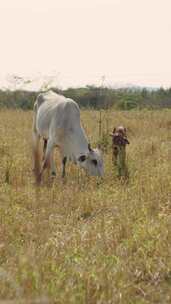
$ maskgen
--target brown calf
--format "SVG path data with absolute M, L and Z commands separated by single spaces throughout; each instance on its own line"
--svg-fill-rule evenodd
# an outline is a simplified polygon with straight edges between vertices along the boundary
M 127 173 L 126 160 L 126 145 L 130 143 L 129 142 L 127 138 L 126 130 L 127 129 L 122 126 L 120 126 L 118 127 L 113 129 L 113 133 L 110 133 L 110 136 L 112 136 L 112 158 L 114 165 L 118 167 L 118 172 L 119 176 L 127 176 L 128 172 Z

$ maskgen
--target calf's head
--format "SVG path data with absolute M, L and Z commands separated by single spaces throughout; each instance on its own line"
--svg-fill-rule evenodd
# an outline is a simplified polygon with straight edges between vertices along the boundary
M 126 128 L 122 127 L 124 126 L 120 126 L 118 127 L 113 129 L 113 133 L 110 133 L 110 136 L 112 136 L 112 140 L 114 147 L 115 145 L 118 146 L 127 146 L 125 145 L 130 143 L 129 142 L 127 138 L 127 135 Z

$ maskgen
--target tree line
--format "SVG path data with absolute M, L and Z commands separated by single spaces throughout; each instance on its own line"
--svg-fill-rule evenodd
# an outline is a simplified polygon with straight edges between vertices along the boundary
M 113 108 L 123 110 L 130 110 L 136 108 L 140 109 L 144 108 L 153 109 L 167 108 L 171 108 L 171 88 L 167 89 L 161 88 L 157 89 L 137 88 L 126 88 L 116 89 L 107 87 L 85 86 L 87 87 L 75 88 L 70 88 L 63 90 L 56 88 L 50 88 L 54 91 L 67 97 L 74 99 L 78 103 L 80 107 L 84 108 L 105 109 L 113 107 Z M 20 90 L 0 90 L 0 108 L 13 108 L 18 109 L 29 110 L 33 109 L 33 105 L 37 96 L 40 92 Z

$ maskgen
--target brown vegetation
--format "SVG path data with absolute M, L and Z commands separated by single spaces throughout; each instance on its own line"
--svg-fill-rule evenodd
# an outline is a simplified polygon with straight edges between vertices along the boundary
M 156 111 L 140 111 L 122 112 L 102 111 L 102 136 L 98 139 L 98 130 L 99 113 L 95 111 L 82 111 L 82 118 L 85 129 L 93 146 L 97 141 L 104 145 L 105 175 L 104 180 L 88 177 L 74 165 L 69 164 L 67 168 L 67 177 L 65 181 L 61 180 L 60 175 L 52 182 L 46 174 L 41 187 L 36 187 L 32 170 L 31 144 L 32 112 L 25 112 L 18 110 L 0 110 L 0 117 L 0 265 L 0 298 L 3 303 L 60 303 L 75 304 L 80 303 L 97 304 L 136 304 L 150 304 L 155 303 L 166 304 L 171 302 L 171 131 L 171 114 L 170 110 Z M 127 148 L 127 160 L 130 174 L 128 183 L 122 183 L 118 178 L 112 164 L 112 150 L 109 134 L 114 125 L 124 125 L 127 129 L 128 137 L 131 143 Z M 58 173 L 61 169 L 57 159 Z

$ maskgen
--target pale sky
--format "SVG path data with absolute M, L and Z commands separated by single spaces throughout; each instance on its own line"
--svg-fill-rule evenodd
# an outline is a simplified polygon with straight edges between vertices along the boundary
M 36 78 L 57 75 L 56 80 L 60 87 L 92 84 L 100 84 L 103 74 L 105 78 L 105 85 L 130 84 L 149 86 L 171 86 L 171 0 L 0 0 L 0 81 L 1 85 L 8 75 L 14 74 Z

